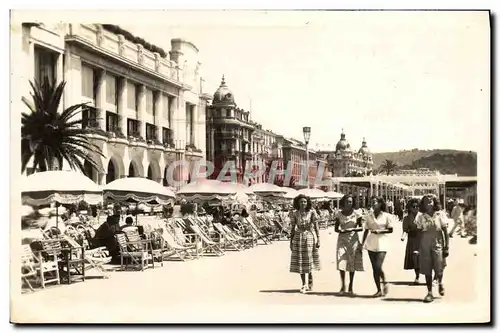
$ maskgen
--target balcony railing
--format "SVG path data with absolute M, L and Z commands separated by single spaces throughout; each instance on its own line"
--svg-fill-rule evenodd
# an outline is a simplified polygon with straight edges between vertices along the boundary
M 124 58 L 138 66 L 141 66 L 170 80 L 181 82 L 183 78 L 182 70 L 178 67 L 176 63 L 167 59 L 156 52 L 152 52 L 146 49 L 142 45 L 134 43 L 125 39 L 123 35 L 119 35 L 103 29 L 99 25 L 91 24 L 71 24 L 69 33 L 67 37 L 68 41 L 86 42 L 101 48 L 111 53 Z

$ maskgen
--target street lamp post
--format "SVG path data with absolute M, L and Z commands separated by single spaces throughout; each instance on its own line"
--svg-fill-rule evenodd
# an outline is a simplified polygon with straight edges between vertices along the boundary
M 308 144 L 310 139 L 311 131 L 311 127 L 303 127 L 303 134 L 305 142 L 306 152 L 306 160 L 307 178 L 307 187 L 309 190 L 309 163 L 308 165 L 309 159 L 309 155 Z

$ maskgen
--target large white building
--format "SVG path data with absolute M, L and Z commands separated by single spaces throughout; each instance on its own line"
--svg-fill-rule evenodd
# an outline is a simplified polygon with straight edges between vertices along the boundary
M 204 94 L 197 48 L 192 43 L 179 39 L 171 39 L 171 49 L 166 52 L 115 26 L 96 24 L 24 24 L 12 27 L 12 51 L 13 61 L 12 84 L 16 86 L 12 95 L 13 110 L 19 113 L 27 109 L 21 102 L 22 97 L 29 97 L 31 89 L 28 81 L 39 80 L 46 76 L 59 82 L 66 81 L 62 109 L 85 101 L 90 108 L 82 113 L 85 126 L 98 128 L 98 134 L 91 139 L 102 148 L 104 158 L 96 157 L 101 170 L 94 169 L 90 164 L 86 165 L 86 174 L 96 182 L 102 185 L 115 179 L 130 176 L 146 177 L 165 184 L 167 167 L 174 161 L 185 160 L 189 161 L 205 158 L 206 136 L 206 105 L 211 96 Z M 187 180 L 187 172 L 178 168 L 175 173 L 177 179 Z

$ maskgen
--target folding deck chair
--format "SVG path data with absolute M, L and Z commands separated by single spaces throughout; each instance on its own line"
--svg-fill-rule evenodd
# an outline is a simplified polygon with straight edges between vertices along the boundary
M 244 219 L 251 227 L 256 233 L 257 235 L 257 240 L 260 239 L 267 245 L 272 243 L 272 240 L 270 239 L 256 226 L 251 217 L 248 217 Z
M 278 240 L 282 240 L 283 235 L 284 236 L 286 237 L 285 240 L 290 238 L 290 234 L 281 223 L 281 222 L 275 219 L 274 219 L 272 220 L 275 226 L 275 231 L 272 237 Z
M 212 223 L 216 230 L 217 230 L 224 240 L 224 246 L 225 250 L 227 250 L 227 246 L 231 246 L 233 250 L 235 250 L 239 251 L 243 249 L 242 247 L 243 245 L 232 235 L 226 231 L 221 223 Z
M 220 256 L 224 254 L 224 252 L 216 242 L 214 241 L 201 230 L 200 227 L 195 221 L 189 218 L 187 219 L 190 224 L 190 228 L 199 236 L 202 241 L 203 245 L 203 251 L 207 250 L 210 252 Z
M 103 265 L 110 263 L 112 259 L 105 247 L 100 247 L 93 249 L 88 249 L 83 252 L 83 257 L 86 263 L 92 268 L 96 270 L 101 274 L 103 278 L 109 278 L 109 275 Z M 72 249 L 77 249 L 81 246 L 71 237 L 64 234 L 64 239 Z
M 168 230 L 165 229 L 162 234 L 163 239 L 167 245 L 169 249 L 173 251 L 172 255 L 176 254 L 181 261 L 186 261 L 186 256 L 188 260 L 189 259 L 195 259 L 191 252 L 196 250 L 195 243 L 188 246 L 181 245 Z M 171 255 L 166 256 L 170 257 Z

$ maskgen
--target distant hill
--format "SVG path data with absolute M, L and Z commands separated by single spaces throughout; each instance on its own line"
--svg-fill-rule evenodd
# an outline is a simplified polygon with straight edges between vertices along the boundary
M 401 169 L 426 168 L 438 170 L 443 174 L 457 174 L 461 176 L 477 176 L 477 156 L 476 152 L 452 150 L 424 150 L 414 149 L 395 152 L 373 153 L 374 165 L 374 169 L 378 169 L 383 162 L 387 159 L 394 161 Z

